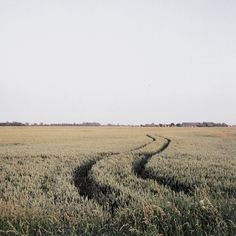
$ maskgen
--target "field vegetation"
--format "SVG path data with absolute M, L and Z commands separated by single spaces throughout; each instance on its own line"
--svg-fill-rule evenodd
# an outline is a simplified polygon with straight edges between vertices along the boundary
M 236 235 L 236 128 L 184 128 L 90 127 L 0 127 L 0 235 Z

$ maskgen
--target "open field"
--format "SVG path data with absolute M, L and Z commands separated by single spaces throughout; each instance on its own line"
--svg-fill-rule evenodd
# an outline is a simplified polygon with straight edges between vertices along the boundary
M 0 133 L 0 235 L 236 235 L 236 128 L 148 128 L 74 127 L 2 127 Z

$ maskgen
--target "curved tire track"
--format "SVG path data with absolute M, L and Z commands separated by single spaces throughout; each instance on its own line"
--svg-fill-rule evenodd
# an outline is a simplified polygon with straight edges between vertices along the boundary
M 109 152 L 111 153 L 100 153 L 100 154 L 97 158 L 90 160 L 87 161 L 82 165 L 77 168 L 74 173 L 74 178 L 73 178 L 75 186 L 76 186 L 79 191 L 80 195 L 84 197 L 89 199 L 93 198 L 92 189 L 93 185 L 91 180 L 89 177 L 89 173 L 92 168 L 92 166 L 96 164 L 96 163 L 104 158 L 114 155 L 120 154 L 118 153 L 113 153 Z
M 138 164 L 134 164 L 134 172 L 139 178 L 146 179 L 151 179 L 157 182 L 158 184 L 163 185 L 166 187 L 169 187 L 172 191 L 177 192 L 184 192 L 184 193 L 192 196 L 195 190 L 195 187 L 187 185 L 176 180 L 172 177 L 167 177 L 155 175 L 153 175 L 147 171 L 146 170 L 146 165 L 151 158 L 156 155 L 161 153 L 166 150 L 169 146 L 172 140 L 161 136 L 157 136 L 166 140 L 166 144 L 165 142 L 160 149 L 155 152 L 144 154 L 143 157 Z M 154 142 L 157 139 L 149 135 L 148 137 L 152 138 Z
M 137 164 L 139 165 L 134 165 L 134 167 L 133 169 L 135 174 L 139 177 L 145 179 L 145 167 L 147 163 L 153 156 L 162 152 L 166 149 L 167 149 L 171 141 L 170 139 L 164 138 L 167 142 L 163 144 L 161 148 L 154 152 L 144 154 L 140 154 L 144 156 L 143 157 L 139 163 Z M 156 140 L 157 139 L 149 135 L 146 136 L 150 138 L 153 140 L 154 143 Z M 162 138 L 164 137 L 158 136 Z
M 80 195 L 88 199 L 93 199 L 93 198 L 99 203 L 101 202 L 97 199 L 95 199 L 93 192 L 95 182 L 89 177 L 89 173 L 94 165 L 99 161 L 105 158 L 112 157 L 110 156 L 122 154 L 120 153 L 115 153 L 111 152 L 109 153 L 103 152 L 105 153 L 100 153 L 100 154 L 97 158 L 90 160 L 86 161 L 83 165 L 79 166 L 74 172 L 73 180 L 75 185 L 79 191 Z M 100 188 L 102 193 L 105 194 L 114 192 L 110 186 L 103 186 L 101 189 L 101 186 L 97 186 L 98 190 Z M 132 151 L 136 151 L 145 147 L 151 143 L 152 142 L 148 142 L 148 143 L 142 145 L 131 150 Z M 154 141 L 154 139 L 149 135 L 145 135 L 150 138 Z M 114 208 L 113 203 L 111 207 L 113 213 L 114 209 L 112 208 Z
M 75 170 L 74 175 L 74 183 L 78 190 L 81 196 L 88 199 L 93 199 L 106 210 L 112 214 L 110 215 L 114 215 L 116 209 L 122 206 L 118 199 L 122 194 L 119 189 L 115 189 L 109 185 L 102 185 L 93 179 L 90 174 L 92 168 L 97 162 L 115 155 L 118 155 L 122 153 L 100 153 L 100 155 L 94 159 L 89 160 Z M 133 170 L 136 175 L 140 178 L 145 179 L 151 179 L 162 185 L 169 188 L 175 192 L 183 192 L 190 195 L 194 190 L 188 187 L 181 183 L 175 182 L 173 179 L 160 176 L 154 176 L 150 173 L 145 170 L 146 165 L 153 156 L 161 153 L 169 147 L 171 140 L 165 137 L 157 136 L 166 140 L 166 141 L 160 148 L 155 151 L 149 153 L 145 153 L 139 152 L 132 154 L 141 157 L 141 159 L 138 163 L 134 162 L 133 165 Z M 145 135 L 152 140 L 152 141 L 130 150 L 131 152 L 140 150 L 143 148 L 156 141 L 156 138 L 150 135 Z M 117 197 L 113 201 L 108 197 L 112 195 Z M 127 205 L 129 201 L 127 198 Z

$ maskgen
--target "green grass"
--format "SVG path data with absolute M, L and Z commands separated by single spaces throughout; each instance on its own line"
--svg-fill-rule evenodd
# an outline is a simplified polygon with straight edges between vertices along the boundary
M 7 128 L 0 128 L 0 235 L 236 235 L 236 202 L 235 198 L 236 182 L 236 130 L 232 128 L 111 128 L 45 127 L 34 127 Z M 172 142 L 163 150 L 167 142 L 166 138 Z

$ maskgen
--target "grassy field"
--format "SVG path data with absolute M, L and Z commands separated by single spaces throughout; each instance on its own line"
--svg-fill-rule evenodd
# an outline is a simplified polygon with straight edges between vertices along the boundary
M 98 127 L 94 128 L 82 127 L 1 127 L 0 135 L 0 235 L 175 235 L 236 235 L 236 128 L 126 128 Z

